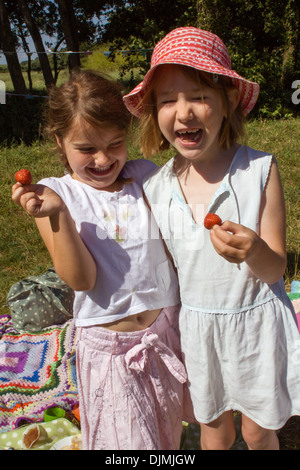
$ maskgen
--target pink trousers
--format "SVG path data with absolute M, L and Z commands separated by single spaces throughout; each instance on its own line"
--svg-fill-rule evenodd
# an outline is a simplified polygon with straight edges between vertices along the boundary
M 144 331 L 128 332 L 118 332 L 99 327 L 78 328 L 76 361 L 82 438 L 84 450 L 175 450 L 179 448 L 183 419 L 189 419 L 192 413 L 189 395 L 187 388 L 187 375 L 182 362 L 178 326 L 179 306 L 164 308 L 154 323 Z

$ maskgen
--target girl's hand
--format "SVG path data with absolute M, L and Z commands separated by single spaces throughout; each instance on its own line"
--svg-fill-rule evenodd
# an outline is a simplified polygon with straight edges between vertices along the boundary
M 271 284 L 279 281 L 284 274 L 287 264 L 285 234 L 286 223 L 284 197 L 278 169 L 276 161 L 273 160 L 267 182 L 261 200 L 259 226 L 259 235 L 244 226 L 226 220 L 221 226 L 215 226 L 211 231 L 211 240 L 217 252 L 227 260 L 233 263 L 240 263 L 245 261 L 255 276 L 262 281 Z
M 20 183 L 15 183 L 12 188 L 12 198 L 15 203 L 19 205 L 30 215 L 36 218 L 50 217 L 57 214 L 61 211 L 65 209 L 65 205 L 59 195 L 49 188 L 43 185 L 37 184 L 26 185 L 24 186 Z
M 73 290 L 83 291 L 92 289 L 95 284 L 97 276 L 97 268 L 94 259 L 79 235 L 74 222 L 67 207 L 58 194 L 46 186 L 38 184 L 23 185 L 17 182 L 12 188 L 12 198 L 15 203 L 19 205 L 30 215 L 36 218 L 36 224 L 43 240 L 50 254 L 56 271 L 59 277 L 65 281 Z
M 218 254 L 230 262 L 239 264 L 240 263 L 246 261 L 256 254 L 262 241 L 258 235 L 252 230 L 242 225 L 234 223 L 230 221 L 225 221 L 221 226 L 215 225 L 213 229 L 210 232 L 210 236 L 214 247 Z

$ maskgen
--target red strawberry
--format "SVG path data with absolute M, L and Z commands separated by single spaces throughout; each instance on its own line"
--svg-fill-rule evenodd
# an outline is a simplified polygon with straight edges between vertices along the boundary
M 15 179 L 19 182 L 26 185 L 31 184 L 32 180 L 32 176 L 29 170 L 25 169 L 20 169 L 15 175 Z
M 205 228 L 209 230 L 215 225 L 221 225 L 222 223 L 222 221 L 218 215 L 213 213 L 208 213 L 205 218 L 204 220 L 204 224 Z

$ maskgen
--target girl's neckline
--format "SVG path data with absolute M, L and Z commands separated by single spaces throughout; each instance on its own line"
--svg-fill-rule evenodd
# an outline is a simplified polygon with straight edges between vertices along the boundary
M 222 186 L 230 173 L 235 161 L 237 159 L 241 149 L 245 146 L 239 145 L 236 150 L 232 159 L 224 175 L 214 193 L 210 201 L 208 208 L 212 207 L 212 205 L 216 199 L 216 196 Z M 189 204 L 186 199 L 181 187 L 178 177 L 175 172 L 174 168 L 174 164 L 176 156 L 172 159 L 172 163 L 173 177 L 175 180 L 175 184 L 177 191 L 179 194 L 182 200 L 188 209 L 192 220 L 194 224 L 198 227 L 203 227 L 203 223 L 200 224 L 195 221 L 193 215 L 192 210 Z
M 101 189 L 96 188 L 84 182 L 70 174 L 65 175 L 68 176 L 73 181 L 82 186 L 86 187 L 86 186 L 90 188 L 92 190 L 98 193 L 102 194 L 111 195 L 111 196 L 116 195 L 121 195 L 124 191 L 124 189 L 126 185 L 120 181 L 121 189 L 113 191 L 106 190 L 105 188 Z
M 242 148 L 245 146 L 239 143 L 228 166 L 224 174 L 224 175 L 220 181 L 220 186 L 222 183 L 222 182 L 226 176 L 227 175 L 229 174 L 234 163 L 237 158 L 237 156 Z M 178 181 L 178 177 L 175 170 L 175 165 L 176 157 L 179 155 L 176 155 L 168 162 L 172 164 L 171 165 L 173 173 L 173 175 Z
M 206 163 L 206 159 L 202 162 L 201 160 L 193 162 L 194 161 L 189 161 L 182 157 L 178 154 L 173 157 L 173 170 L 177 177 L 184 174 L 188 174 L 189 169 L 193 166 L 195 172 L 199 173 L 205 178 L 207 177 L 204 175 L 216 175 L 216 170 L 219 160 L 221 164 L 220 172 L 225 176 L 228 172 L 239 150 L 243 145 L 235 143 L 229 149 L 225 150 L 217 157 L 216 161 Z M 222 171 L 222 165 L 224 168 Z M 179 168 L 174 168 L 177 166 Z M 222 177 L 220 181 L 224 178 Z

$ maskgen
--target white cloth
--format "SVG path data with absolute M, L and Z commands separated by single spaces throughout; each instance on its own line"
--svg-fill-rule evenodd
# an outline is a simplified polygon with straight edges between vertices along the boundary
M 189 207 L 186 203 L 173 168 L 173 159 L 145 180 L 144 189 L 152 210 L 178 271 L 182 308 L 180 314 L 181 341 L 190 383 L 190 389 L 196 417 L 202 423 L 210 422 L 229 409 L 240 410 L 265 428 L 279 429 L 292 414 L 300 414 L 300 337 L 292 305 L 285 291 L 283 280 L 271 285 L 262 282 L 253 275 L 246 263 L 236 264 L 230 263 L 216 253 L 211 243 L 208 230 L 194 222 Z M 229 220 L 246 226 L 257 232 L 261 199 L 270 170 L 272 156 L 241 145 L 237 151 L 228 171 L 212 199 L 208 212 L 216 212 L 223 220 Z
M 141 184 L 143 177 L 155 168 L 154 164 L 145 160 L 127 161 L 121 175 L 126 178 L 133 178 L 133 182 L 124 185 L 122 190 L 117 192 L 100 191 L 88 185 L 75 180 L 69 175 L 59 178 L 45 178 L 39 183 L 48 186 L 60 195 L 66 204 L 82 239 L 95 259 L 97 266 L 97 279 L 94 289 L 86 292 L 75 292 L 74 311 L 76 326 L 87 326 L 108 323 L 150 309 L 155 309 L 175 305 L 179 302 L 178 285 L 176 275 L 167 256 L 155 222 L 144 200 Z

